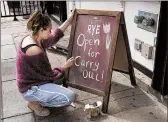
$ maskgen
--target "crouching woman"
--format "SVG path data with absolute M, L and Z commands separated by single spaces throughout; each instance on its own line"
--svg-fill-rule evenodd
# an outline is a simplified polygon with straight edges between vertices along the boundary
M 73 19 L 73 12 L 71 15 L 61 26 L 57 28 L 52 32 L 51 33 L 52 26 L 50 18 L 47 15 L 43 14 L 39 11 L 35 11 L 30 17 L 27 23 L 27 28 L 30 32 L 30 34 L 22 39 L 17 51 L 16 68 L 16 79 L 19 92 L 20 92 L 25 100 L 28 101 L 28 107 L 34 111 L 38 116 L 48 116 L 50 113 L 49 109 L 45 107 L 61 107 L 69 105 L 74 101 L 75 97 L 75 96 L 74 92 L 67 88 L 61 86 L 62 82 L 63 82 L 64 74 L 65 70 L 71 67 L 74 63 L 74 58 L 72 57 L 62 66 L 52 69 L 47 56 L 46 52 L 46 48 L 47 48 L 53 45 L 58 42 L 60 38 L 61 38 L 65 35 L 63 34 L 66 29 L 71 23 Z

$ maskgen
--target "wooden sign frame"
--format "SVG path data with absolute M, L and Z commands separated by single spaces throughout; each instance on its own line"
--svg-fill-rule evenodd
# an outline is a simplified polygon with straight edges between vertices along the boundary
M 124 16 L 122 12 L 114 11 L 110 11 L 94 10 L 76 9 L 75 10 L 74 17 L 71 30 L 70 40 L 68 50 L 69 50 L 67 58 L 68 60 L 71 56 L 72 58 L 72 53 L 74 41 L 75 32 L 77 20 L 78 15 L 85 15 L 104 16 L 115 17 L 117 21 L 116 22 L 115 28 L 113 33 L 114 36 L 112 42 L 111 54 L 109 60 L 109 65 L 107 73 L 107 78 L 110 80 L 106 83 L 105 87 L 105 91 L 101 91 L 85 87 L 85 86 L 78 85 L 70 82 L 69 79 L 69 71 L 72 69 L 70 69 L 67 71 L 66 72 L 64 86 L 69 86 L 88 92 L 99 95 L 103 96 L 103 101 L 102 112 L 107 113 L 109 100 L 110 92 L 111 88 L 111 84 L 112 72 L 113 70 L 128 74 L 130 75 L 131 83 L 132 85 L 136 86 L 136 84 L 133 67 L 132 62 L 132 60 L 129 46 L 127 34 L 125 23 Z M 118 56 L 121 50 L 118 49 L 121 47 L 123 46 L 125 47 L 124 54 L 126 61 L 124 62 L 120 62 L 120 58 L 115 55 L 117 54 Z M 122 37 L 122 42 L 120 43 L 118 43 L 118 38 L 121 37 Z M 125 65 L 129 66 L 123 69 L 121 67 Z M 117 63 L 118 60 L 120 63 Z M 116 48 L 117 46 L 118 50 Z M 115 60 L 116 58 L 116 62 Z

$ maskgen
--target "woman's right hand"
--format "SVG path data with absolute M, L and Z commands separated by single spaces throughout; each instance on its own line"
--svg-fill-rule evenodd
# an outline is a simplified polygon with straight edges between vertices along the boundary
M 75 60 L 75 59 L 76 58 L 73 57 L 69 58 L 63 66 L 64 69 L 68 69 L 69 68 L 74 64 Z

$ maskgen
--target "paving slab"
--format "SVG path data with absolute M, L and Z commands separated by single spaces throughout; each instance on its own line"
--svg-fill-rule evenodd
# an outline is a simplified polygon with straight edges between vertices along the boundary
M 69 106 L 54 108 L 49 108 L 51 112 L 51 113 L 50 117 L 60 114 L 66 114 L 68 112 L 72 112 L 78 109 L 83 109 L 84 107 L 84 103 L 79 101 L 76 101 L 75 103 L 75 107 Z
M 21 95 L 18 91 L 17 89 L 16 82 L 14 79 L 13 81 L 3 82 L 2 83 L 2 90 L 3 106 L 3 118 L 14 116 L 27 113 L 32 112 L 30 111 L 32 110 L 28 109 L 27 104 L 27 102 L 23 99 Z
M 16 51 L 17 50 L 19 45 L 21 41 L 25 36 L 24 35 L 22 36 L 15 36 L 14 39 L 14 43 L 16 47 Z
M 10 28 L 11 27 L 7 28 L 3 28 L 3 31 L 1 31 L 1 35 L 7 34 L 5 35 L 9 34 L 18 33 L 26 32 L 27 31 L 25 25 L 22 26 L 17 26 Z
M 59 27 L 59 25 L 55 22 L 52 20 L 51 21 L 52 25 L 52 29 Z
M 67 58 L 66 56 L 59 53 L 55 56 L 58 58 L 58 59 L 61 65 L 62 65 L 66 62 Z
M 17 49 L 20 43 L 24 37 L 28 35 L 28 32 L 24 32 L 20 33 L 16 33 L 12 34 L 12 35 L 16 48 Z
M 144 82 L 148 85 L 151 85 L 152 79 L 147 76 L 138 70 L 139 69 L 134 68 L 135 74 L 137 79 L 138 79 Z
M 83 109 L 78 109 L 78 110 L 71 112 L 69 112 L 64 114 L 60 113 L 56 113 L 51 115 L 48 117 L 41 117 L 35 116 L 36 118 L 36 122 L 89 122 L 86 117 L 87 116 L 85 112 L 84 113 Z
M 6 46 L 1 46 L 1 60 L 4 59 L 16 58 L 16 50 L 15 45 L 4 45 Z
M 144 92 L 139 88 L 134 88 L 126 90 L 125 90 L 113 93 L 110 94 L 110 101 L 113 101 L 128 97 L 133 97 L 137 95 L 144 95 Z
M 4 119 L 3 122 L 35 122 L 35 119 L 33 114 L 31 113 L 27 114 L 26 114 L 13 117 Z
M 112 101 L 109 102 L 109 107 L 108 112 L 110 115 L 114 115 L 114 114 L 128 110 L 129 110 L 133 109 L 147 106 L 152 106 L 157 104 L 146 95 L 144 94 L 141 95 L 132 96 L 124 97 L 123 98 Z
M 101 121 L 104 122 L 130 122 L 123 119 L 112 116 L 107 116 L 107 118 Z
M 134 97 L 137 95 L 143 95 L 144 93 L 138 88 L 133 88 L 135 89 L 124 90 L 119 92 L 113 93 L 110 94 L 110 97 L 109 102 L 111 102 L 119 100 L 130 97 L 133 97 L 134 100 L 136 100 Z M 103 101 L 103 97 L 101 96 L 97 96 L 83 100 L 80 101 L 86 104 L 92 104 L 94 102 L 99 101 Z
M 18 21 L 13 21 L 13 17 L 7 17 L 1 18 L 1 24 L 4 25 L 5 28 L 7 25 L 7 28 L 9 24 L 9 28 L 10 26 L 12 29 L 12 25 L 23 25 L 23 23 L 26 27 L 27 19 L 23 19 L 21 16 L 17 16 Z M 1 27 L 3 27 L 2 25 Z
M 127 78 L 121 73 L 114 71 L 113 70 L 112 77 L 111 82 L 112 80 L 111 85 L 112 85 L 111 89 L 111 93 L 113 93 L 125 90 L 129 89 L 134 88 L 131 84 L 130 80 Z
M 2 27 L 2 29 L 11 28 L 16 28 L 21 26 L 25 26 L 26 25 L 19 22 L 20 21 L 16 21 L 14 22 L 2 23 L 1 29 Z
M 10 34 L 14 37 L 13 38 L 21 36 L 25 36 L 29 34 L 29 32 L 27 30 L 26 32 L 22 32 Z
M 1 23 L 9 23 L 9 22 L 13 23 L 17 22 L 19 21 L 14 21 L 13 20 L 14 17 L 3 17 L 5 18 L 1 18 Z M 17 19 L 20 21 L 18 22 L 23 21 L 27 21 L 26 20 L 22 18 L 24 17 L 18 16 L 17 16 Z
M 141 95 L 145 93 L 139 88 L 129 88 L 131 89 L 123 90 L 118 91 L 118 90 L 112 93 L 111 93 L 110 97 L 110 101 L 118 100 L 122 98 L 135 96 L 136 95 Z M 102 97 L 101 97 L 97 95 L 93 94 L 83 91 L 73 88 L 69 87 L 69 88 L 77 94 L 77 99 L 75 100 L 79 101 L 83 101 L 87 100 L 89 101 L 83 102 L 86 104 L 95 102 L 99 100 L 102 101 Z M 119 87 L 119 86 L 120 85 L 116 86 Z
M 134 68 L 134 70 L 136 78 L 137 85 L 141 87 L 144 91 L 149 92 L 149 87 L 151 87 L 152 79 L 147 76 L 138 70 L 139 69 Z M 124 76 L 126 76 L 130 81 L 130 76 L 129 78 L 128 74 L 124 74 Z
M 94 122 L 92 121 L 99 122 L 129 122 L 122 119 L 108 115 L 99 115 L 101 116 L 91 118 L 91 119 L 89 118 L 87 113 L 83 111 L 85 110 L 81 109 L 78 109 L 72 112 L 68 112 L 64 114 L 60 113 L 54 114 L 48 117 L 40 117 L 36 116 L 36 122 Z
M 69 88 L 76 93 L 74 94 L 77 94 L 77 96 L 76 100 L 79 101 L 80 101 L 92 98 L 99 96 L 94 94 L 93 94 L 83 91 L 70 87 Z
M 127 86 L 115 81 L 112 81 L 111 85 L 111 89 L 110 93 L 120 92 L 120 91 L 132 89 L 131 87 Z
M 10 44 L 14 44 L 13 40 L 12 35 L 1 35 L 1 46 L 4 45 Z
M 108 112 L 109 115 L 113 115 L 120 112 L 133 109 L 142 107 L 147 106 L 149 106 L 156 105 L 156 101 L 153 101 L 151 98 L 138 88 L 133 88 L 135 89 L 126 90 L 115 93 L 111 93 L 110 96 Z M 81 101 L 82 102 L 85 104 L 92 104 L 94 102 L 99 101 L 103 101 L 103 97 L 98 96 L 98 97 L 91 98 Z
M 70 26 L 65 30 L 64 35 L 55 45 L 52 46 L 56 47 L 57 47 L 57 46 L 64 49 L 68 49 L 68 47 L 70 39 L 71 26 Z M 57 27 L 57 26 L 56 25 L 56 27 Z
M 71 27 L 73 26 L 69 25 L 71 26 L 67 26 L 69 27 L 65 30 L 64 35 L 70 35 L 71 31 Z
M 15 63 L 16 65 L 16 60 L 14 59 L 10 59 L 6 60 L 1 60 L 1 73 L 2 81 L 5 81 L 12 80 L 16 79 L 16 68 Z
M 126 112 L 122 112 L 114 115 L 116 117 L 126 120 L 130 122 L 167 122 L 167 114 L 161 110 L 158 106 L 146 106 L 148 107 L 143 107 L 135 109 L 124 111 Z
M 113 71 L 112 76 L 111 82 L 112 81 L 114 81 L 118 83 L 126 86 L 130 88 L 134 88 L 131 84 L 131 82 L 128 78 L 123 75 L 124 74 L 116 71 Z
M 53 68 L 58 67 L 62 67 L 62 66 L 59 59 L 58 58 L 57 54 L 58 56 L 58 54 L 54 52 L 50 51 L 47 50 L 47 55 L 50 63 L 52 67 Z
M 61 38 L 55 45 L 59 46 L 57 47 L 62 47 L 64 49 L 68 49 L 69 42 L 70 38 L 70 35 L 63 35 L 65 36 Z

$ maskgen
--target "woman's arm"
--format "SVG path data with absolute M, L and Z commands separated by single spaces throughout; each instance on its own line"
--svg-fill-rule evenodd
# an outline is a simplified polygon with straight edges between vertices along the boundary
M 59 41 L 59 39 L 63 37 L 64 36 L 64 32 L 67 28 L 72 22 L 73 21 L 73 17 L 74 11 L 73 11 L 70 16 L 60 27 L 56 28 L 55 28 L 53 32 L 47 40 L 43 40 L 42 43 L 45 48 L 51 47 L 52 46 Z
M 63 33 L 72 22 L 73 20 L 74 11 L 73 11 L 70 16 L 59 28 Z

